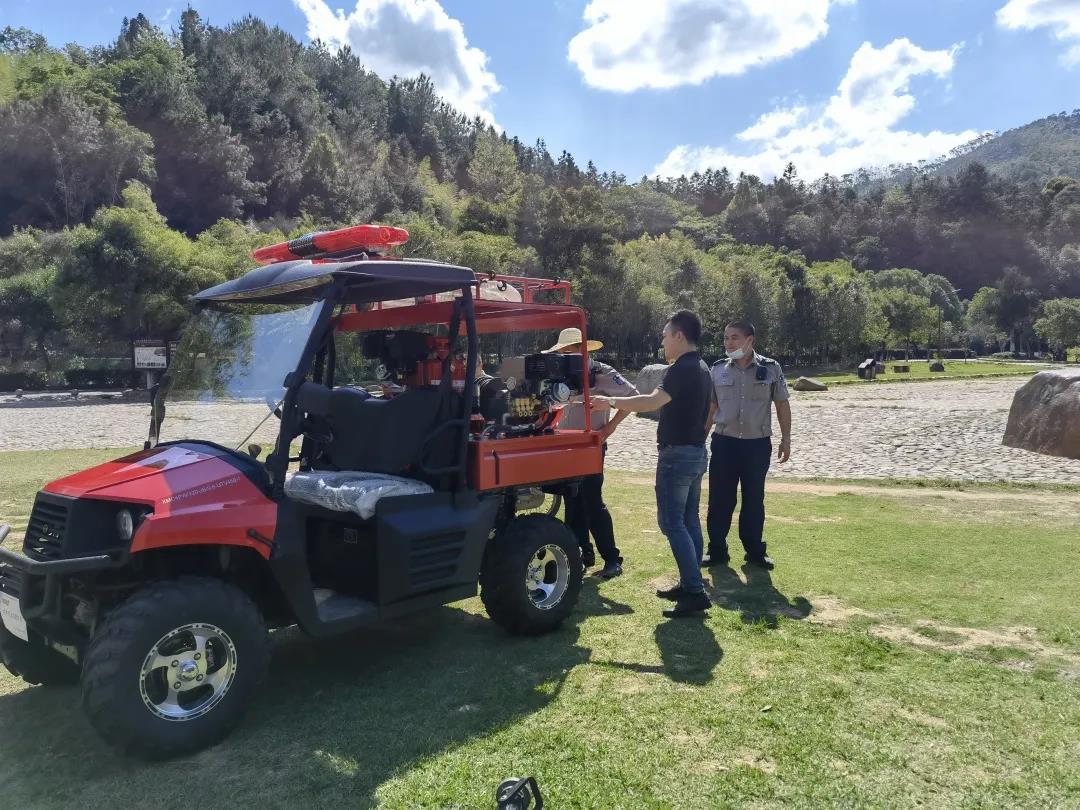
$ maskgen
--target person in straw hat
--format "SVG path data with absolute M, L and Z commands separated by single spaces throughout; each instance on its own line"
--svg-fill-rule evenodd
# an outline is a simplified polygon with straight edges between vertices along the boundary
M 605 476 L 601 473 L 583 479 L 576 492 L 566 497 L 566 522 L 575 535 L 581 548 L 583 563 L 587 569 L 595 564 L 595 553 L 589 539 L 590 531 L 605 565 L 596 575 L 603 578 L 611 578 L 621 574 L 623 560 L 616 545 L 612 519 L 604 501 L 602 491 Z M 634 396 L 639 392 L 614 367 L 590 358 L 587 362 L 591 393 L 611 396 Z M 595 410 L 592 416 L 592 428 L 602 433 L 604 438 L 603 450 L 606 456 L 608 438 L 629 413 L 617 410 L 612 418 L 610 410 Z M 564 353 L 581 353 L 582 333 L 577 327 L 562 330 L 556 343 L 545 351 Z M 567 406 L 559 423 L 559 428 L 583 430 L 585 426 L 584 405 L 577 401 Z M 589 353 L 603 348 L 603 342 L 588 339 L 586 348 Z

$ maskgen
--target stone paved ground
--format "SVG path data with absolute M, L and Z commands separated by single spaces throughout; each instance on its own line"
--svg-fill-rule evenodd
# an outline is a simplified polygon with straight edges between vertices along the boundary
M 1046 457 L 1000 445 L 1013 393 L 1025 380 L 1012 378 L 976 382 L 955 381 L 839 387 L 821 394 L 795 393 L 793 401 L 794 435 L 793 459 L 785 466 L 774 464 L 771 474 L 778 477 L 881 478 L 1062 483 L 1080 484 L 1080 461 Z M 71 447 L 128 447 L 141 444 L 146 434 L 149 407 L 146 403 L 116 402 L 83 403 L 55 402 L 15 406 L 11 400 L 0 402 L 0 450 L 23 450 Z M 651 472 L 655 463 L 655 422 L 631 416 L 611 438 L 608 468 Z M 251 425 L 249 413 L 243 424 Z
M 1008 378 L 979 382 L 959 381 L 841 386 L 824 393 L 793 392 L 793 458 L 785 465 L 774 464 L 769 474 L 778 477 L 793 477 L 933 479 L 1080 484 L 1080 461 L 1049 457 L 1005 447 L 1001 443 L 1013 394 L 1027 379 Z M 608 466 L 615 469 L 652 470 L 655 464 L 655 422 L 631 416 L 619 428 L 609 445 Z

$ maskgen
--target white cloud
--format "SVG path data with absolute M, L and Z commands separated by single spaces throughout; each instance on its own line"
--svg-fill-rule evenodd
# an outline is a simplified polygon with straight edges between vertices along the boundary
M 735 137 L 744 141 L 753 141 L 766 140 L 776 137 L 782 132 L 791 128 L 805 119 L 809 111 L 804 105 L 790 108 L 779 108 L 763 115 L 750 127 L 738 133 Z
M 669 177 L 725 166 L 734 173 L 743 172 L 769 178 L 781 172 L 792 161 L 803 178 L 816 178 L 825 174 L 842 175 L 860 168 L 912 162 L 936 157 L 978 136 L 977 131 L 917 133 L 894 128 L 917 104 L 910 90 L 911 79 L 924 74 L 944 78 L 951 72 L 959 45 L 947 50 L 929 51 L 919 48 L 906 39 L 897 39 L 879 50 L 865 42 L 853 56 L 847 72 L 833 96 L 819 105 L 780 107 L 762 115 L 754 124 L 736 135 L 739 140 L 751 144 L 754 151 L 737 153 L 724 147 L 677 145 L 652 173 Z
M 449 16 L 437 0 L 356 0 L 354 11 L 347 14 L 342 10 L 332 11 L 324 0 L 293 0 L 307 19 L 309 38 L 319 39 L 335 47 L 350 45 L 354 53 L 373 71 L 385 78 L 414 76 L 423 73 L 429 76 L 440 94 L 458 110 L 470 116 L 477 115 L 492 123 L 491 98 L 500 88 L 495 76 L 487 68 L 487 55 L 481 50 L 468 44 L 461 22 Z
M 1066 65 L 1080 65 L 1080 0 L 1009 0 L 996 14 L 998 25 L 1008 29 L 1033 29 L 1045 26 L 1053 28 L 1056 37 L 1071 46 L 1062 57 Z
M 583 14 L 588 26 L 569 42 L 568 57 L 581 71 L 587 84 L 601 89 L 626 92 L 644 88 L 668 88 L 688 84 L 699 84 L 716 75 L 739 75 L 751 67 L 779 60 L 809 46 L 828 31 L 827 16 L 831 5 L 846 4 L 854 0 L 651 0 L 647 3 L 624 0 L 591 0 Z

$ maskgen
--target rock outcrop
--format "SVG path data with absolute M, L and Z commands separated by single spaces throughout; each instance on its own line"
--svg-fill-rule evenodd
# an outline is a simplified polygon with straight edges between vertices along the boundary
M 819 392 L 828 390 L 828 386 L 817 379 L 805 377 L 799 377 L 792 385 L 793 389 L 799 391 L 810 391 Z
M 1049 455 L 1080 459 L 1080 369 L 1045 370 L 1036 374 L 1014 395 L 1003 441 L 1004 445 Z
M 649 394 L 654 390 L 660 382 L 669 366 L 666 364 L 650 364 L 641 369 L 636 380 L 635 384 L 638 390 L 642 394 Z M 638 415 L 655 420 L 659 418 L 659 410 L 655 411 L 638 413 Z

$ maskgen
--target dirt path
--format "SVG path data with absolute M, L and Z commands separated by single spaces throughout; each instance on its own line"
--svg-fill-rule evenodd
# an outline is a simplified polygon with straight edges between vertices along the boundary
M 803 494 L 823 496 L 833 496 L 849 494 L 907 499 L 939 496 L 955 500 L 974 501 L 991 501 L 1014 500 L 1056 506 L 1069 506 L 1080 509 L 1080 492 L 1064 491 L 1060 493 L 1033 490 L 981 489 L 963 490 L 944 487 L 908 487 L 884 485 L 817 482 L 808 482 L 786 479 L 779 479 L 768 482 L 768 492 L 782 494 Z M 616 479 L 622 482 L 652 487 L 654 483 L 653 477 L 635 476 L 626 476 Z

